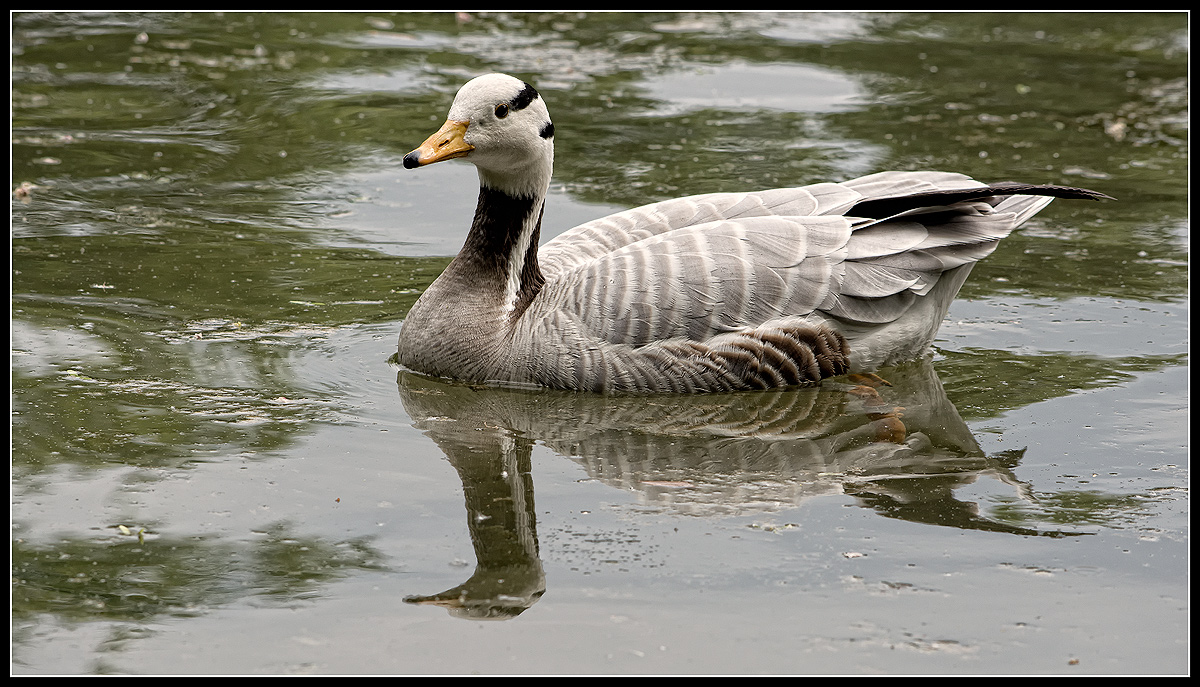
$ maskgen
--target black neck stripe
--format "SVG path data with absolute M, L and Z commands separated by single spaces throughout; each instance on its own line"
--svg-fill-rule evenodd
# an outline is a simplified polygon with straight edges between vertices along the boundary
M 537 254 L 544 203 L 538 199 L 515 197 L 501 191 L 481 186 L 474 221 L 459 257 L 474 270 L 471 274 L 473 280 L 484 278 L 498 282 L 502 291 L 516 259 L 517 241 L 532 219 L 533 223 L 529 236 L 529 244 L 522 259 L 518 289 L 512 317 L 520 317 L 546 282 L 537 262 Z

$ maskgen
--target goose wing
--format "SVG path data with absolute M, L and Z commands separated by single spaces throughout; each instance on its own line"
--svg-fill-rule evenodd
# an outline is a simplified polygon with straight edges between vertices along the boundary
M 591 337 L 608 343 L 641 345 L 678 337 L 700 342 L 716 334 L 733 331 L 782 317 L 804 315 L 837 299 L 844 272 L 843 267 L 852 226 L 847 217 L 754 217 L 705 223 L 660 233 L 577 263 L 547 280 L 542 303 L 551 313 L 571 319 Z
M 944 273 L 988 256 L 1019 220 L 1051 199 L 1018 195 L 993 206 L 985 202 L 958 203 L 882 219 L 827 216 L 755 216 L 709 222 L 661 232 L 590 257 L 560 264 L 553 278 L 548 277 L 544 305 L 559 315 L 569 317 L 593 337 L 608 343 L 638 345 L 679 338 L 697 341 L 783 319 L 830 318 L 857 325 L 880 325 L 898 320 L 920 296 L 929 294 Z
M 839 214 L 863 199 L 863 194 L 841 184 L 824 183 L 807 186 L 740 193 L 712 193 L 672 199 L 624 211 L 582 224 L 559 235 L 539 249 L 539 264 L 548 277 L 571 270 L 607 254 L 635 243 L 681 229 L 723 221 L 741 220 L 756 217 L 801 217 Z
M 841 215 L 863 201 L 945 191 L 981 188 L 986 186 L 962 174 L 930 171 L 910 172 L 887 171 L 840 183 L 822 183 L 804 186 L 737 193 L 710 193 L 667 200 L 635 208 L 585 223 L 564 232 L 540 248 L 539 261 L 543 272 L 549 276 L 571 269 L 610 252 L 648 238 L 679 229 L 724 220 L 739 220 L 754 217 L 800 217 Z

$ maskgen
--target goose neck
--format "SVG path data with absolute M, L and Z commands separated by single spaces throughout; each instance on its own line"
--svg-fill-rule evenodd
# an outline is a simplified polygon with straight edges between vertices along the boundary
M 528 197 L 516 196 L 482 185 L 472 225 L 463 247 L 455 261 L 458 269 L 469 282 L 463 285 L 475 289 L 482 287 L 499 296 L 501 315 L 514 319 L 520 316 L 544 285 L 544 279 L 537 260 L 537 252 L 544 206 L 544 193 Z

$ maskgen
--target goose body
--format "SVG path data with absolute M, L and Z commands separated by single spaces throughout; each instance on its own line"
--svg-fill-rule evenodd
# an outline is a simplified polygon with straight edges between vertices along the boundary
M 595 392 L 704 392 L 815 384 L 826 377 L 872 370 L 921 355 L 929 347 L 950 304 L 975 263 L 992 252 L 999 241 L 1056 197 L 1099 199 L 1103 194 L 1071 187 L 981 183 L 960 174 L 940 172 L 883 172 L 849 181 L 742 193 L 716 193 L 669 200 L 614 214 L 570 229 L 539 248 L 540 225 L 553 164 L 553 127 L 544 101 L 532 86 L 508 75 L 490 74 L 469 81 L 457 94 L 445 125 L 403 160 L 408 169 L 460 156 L 477 165 L 481 188 L 473 222 L 461 252 L 410 309 L 399 336 L 397 362 L 417 372 L 467 381 L 542 386 Z

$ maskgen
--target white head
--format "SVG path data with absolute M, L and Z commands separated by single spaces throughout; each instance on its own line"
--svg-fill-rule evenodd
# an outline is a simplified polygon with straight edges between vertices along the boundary
M 471 80 L 460 89 L 450 109 L 446 124 L 418 148 L 404 157 L 405 167 L 411 168 L 462 156 L 477 167 L 482 185 L 520 197 L 543 196 L 548 188 L 553 162 L 553 126 L 544 101 L 532 86 L 514 77 L 502 74 L 488 74 Z

